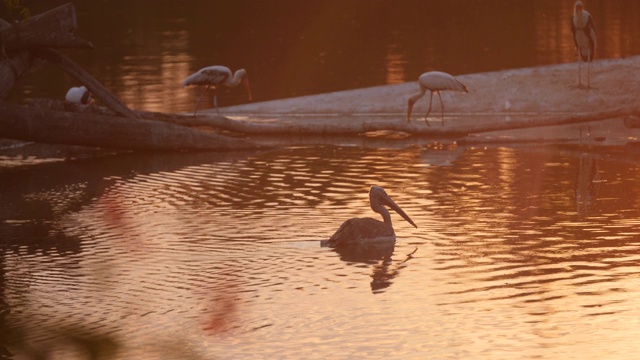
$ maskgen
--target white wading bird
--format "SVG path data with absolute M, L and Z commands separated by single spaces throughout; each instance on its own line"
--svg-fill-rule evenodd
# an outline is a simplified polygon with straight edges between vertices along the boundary
M 198 85 L 205 86 L 205 90 L 212 87 L 214 94 L 214 106 L 219 115 L 219 112 L 217 104 L 217 97 L 216 90 L 217 86 L 223 85 L 231 87 L 234 87 L 238 85 L 242 82 L 246 89 L 250 102 L 252 99 L 247 73 L 244 69 L 238 69 L 233 76 L 230 69 L 224 66 L 217 65 L 203 68 L 197 72 L 189 76 L 183 81 L 182 86 Z M 202 92 L 198 98 L 194 112 L 195 116 L 202 94 Z
M 84 86 L 80 86 L 78 87 L 73 87 L 69 89 L 65 96 L 65 100 L 67 101 L 86 105 L 91 103 L 93 99 L 91 92 Z
M 371 218 L 352 218 L 345 221 L 328 241 L 323 241 L 323 246 L 336 247 L 343 247 L 357 245 L 363 245 L 374 242 L 395 242 L 396 236 L 392 226 L 390 212 L 383 206 L 385 205 L 391 208 L 412 225 L 417 228 L 415 224 L 405 212 L 388 196 L 383 188 L 375 185 L 370 188 L 369 196 L 371 209 L 382 216 L 384 222 Z
M 441 98 L 440 91 L 446 90 L 459 91 L 466 93 L 468 92 L 466 86 L 457 80 L 451 75 L 447 73 L 437 71 L 425 72 L 419 77 L 418 82 L 420 86 L 420 92 L 408 99 L 408 112 L 407 119 L 410 123 L 413 106 L 416 101 L 425 95 L 426 90 L 430 90 L 429 108 L 425 116 L 425 123 L 429 126 L 428 118 L 432 108 L 433 93 L 437 93 L 441 104 L 442 126 L 444 126 L 444 105 Z
M 590 13 L 585 10 L 582 1 L 577 1 L 574 6 L 574 13 L 571 22 L 571 28 L 578 55 L 579 68 L 578 79 L 578 87 L 582 87 L 581 80 L 581 69 L 582 61 L 587 61 L 587 83 L 586 87 L 590 88 L 590 63 L 593 59 L 595 50 L 597 43 L 597 35 L 593 19 Z

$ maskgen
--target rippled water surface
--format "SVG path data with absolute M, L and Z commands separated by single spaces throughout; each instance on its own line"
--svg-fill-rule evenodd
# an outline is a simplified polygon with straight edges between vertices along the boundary
M 414 142 L 379 143 L 369 138 L 361 140 L 330 139 L 319 143 L 350 144 L 289 147 L 265 152 L 122 155 L 63 162 L 61 153 L 42 157 L 0 156 L 0 357 L 70 359 L 87 358 L 89 349 L 120 359 L 392 358 L 397 359 L 631 359 L 640 357 L 640 152 L 636 147 L 589 149 L 537 145 L 471 146 Z M 569 23 L 574 0 L 500 1 L 256 1 L 234 0 L 203 1 L 77 0 L 78 36 L 94 42 L 95 50 L 63 50 L 133 109 L 172 112 L 190 111 L 199 92 L 179 87 L 182 79 L 205 65 L 222 64 L 249 71 L 255 101 L 414 81 L 424 70 L 442 70 L 456 75 L 576 61 Z M 398 240 L 392 246 L 340 253 L 320 245 L 349 217 L 376 216 L 368 207 L 368 188 L 380 184 L 418 225 L 417 229 L 392 214 Z M 598 27 L 597 59 L 636 56 L 640 47 L 640 7 L 627 0 L 584 1 Z M 23 76 L 10 95 L 15 102 L 38 97 L 61 98 L 76 81 L 51 65 L 44 65 Z M 247 102 L 241 90 L 220 91 L 220 106 Z M 68 0 L 23 1 L 36 15 Z
M 186 358 L 202 359 L 293 358 L 540 358 L 625 359 L 639 354 L 640 238 L 640 168 L 636 149 L 586 151 L 550 146 L 492 146 L 484 147 L 422 144 L 397 149 L 342 146 L 297 147 L 258 153 L 124 155 L 89 161 L 36 166 L 0 173 L 3 247 L 1 289 L 7 308 L 2 325 L 4 347 L 16 355 L 46 348 L 59 358 L 80 358 L 78 339 L 92 339 L 115 346 L 115 357 L 147 359 Z M 348 217 L 375 216 L 368 207 L 368 187 L 381 184 L 418 225 L 417 230 L 393 213 L 392 217 L 398 237 L 395 246 L 369 251 L 337 252 L 319 245 Z

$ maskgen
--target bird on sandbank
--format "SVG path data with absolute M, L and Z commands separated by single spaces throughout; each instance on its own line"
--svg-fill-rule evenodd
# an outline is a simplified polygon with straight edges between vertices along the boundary
M 203 92 L 210 88 L 213 89 L 214 95 L 214 106 L 218 114 L 220 114 L 217 103 L 217 95 L 216 90 L 218 86 L 224 85 L 230 87 L 235 87 L 241 83 L 244 85 L 250 102 L 252 100 L 252 96 L 246 69 L 240 69 L 232 74 L 231 70 L 224 66 L 216 65 L 203 68 L 187 77 L 182 83 L 183 88 L 184 87 L 195 85 L 205 86 Z M 202 92 L 198 98 L 193 115 L 195 116 L 202 96 Z
M 421 74 L 418 80 L 420 88 L 420 92 L 409 98 L 408 103 L 408 109 L 407 120 L 410 122 L 413 107 L 416 101 L 424 96 L 428 89 L 430 92 L 429 107 L 424 120 L 429 127 L 430 125 L 428 118 L 432 108 L 432 104 L 433 94 L 436 92 L 440 100 L 441 106 L 442 126 L 444 126 L 444 105 L 441 97 L 440 92 L 446 90 L 456 91 L 468 93 L 466 86 L 449 74 L 444 72 L 436 71 L 432 71 Z
M 571 28 L 575 45 L 577 50 L 579 66 L 578 79 L 578 87 L 582 88 L 581 70 L 583 61 L 587 63 L 587 83 L 586 88 L 590 88 L 590 64 L 593 59 L 597 43 L 597 34 L 591 14 L 585 10 L 582 1 L 577 1 L 574 5 L 574 13 L 571 20 Z
M 390 198 L 382 187 L 374 185 L 370 187 L 369 196 L 370 206 L 372 210 L 382 216 L 383 222 L 369 217 L 365 218 L 353 218 L 346 220 L 329 240 L 322 242 L 323 246 L 327 246 L 336 248 L 357 245 L 365 245 L 368 243 L 391 242 L 395 242 L 396 236 L 392 224 L 390 214 L 385 205 L 392 209 L 412 225 L 417 228 L 417 226 L 405 212 Z

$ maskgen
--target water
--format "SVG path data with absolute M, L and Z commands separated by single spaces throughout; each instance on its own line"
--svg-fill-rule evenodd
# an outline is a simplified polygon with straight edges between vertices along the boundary
M 402 148 L 377 148 L 354 146 L 297 147 L 258 153 L 125 155 L 84 162 L 37 166 L 3 174 L 2 237 L 8 239 L 3 252 L 3 298 L 11 312 L 5 315 L 4 332 L 16 325 L 26 336 L 30 347 L 51 349 L 63 359 L 78 351 L 69 343 L 69 332 L 118 343 L 116 358 L 227 358 L 350 358 L 524 358 L 630 358 L 637 354 L 640 247 L 640 217 L 637 151 L 586 151 L 550 146 L 494 146 L 480 147 L 413 145 Z M 393 214 L 398 239 L 394 248 L 366 253 L 340 253 L 318 246 L 348 217 L 371 216 L 367 195 L 369 185 L 380 184 L 417 223 L 417 230 Z
M 61 161 L 66 155 L 3 150 L 0 156 L 0 358 L 8 351 L 18 360 L 46 353 L 55 359 L 87 358 L 89 348 L 119 359 L 386 358 L 498 359 L 535 358 L 625 359 L 638 357 L 640 234 L 640 165 L 637 146 L 586 149 L 551 145 L 460 145 L 411 139 L 403 140 L 325 138 L 296 140 L 271 151 L 225 153 L 125 154 L 86 158 L 85 150 L 64 150 L 76 161 Z M 573 1 L 495 1 L 314 2 L 188 1 L 77 1 L 79 35 L 95 43 L 95 51 L 66 51 L 133 108 L 171 112 L 190 111 L 198 92 L 179 88 L 181 80 L 200 67 L 217 63 L 248 68 L 257 101 L 414 80 L 423 71 L 437 69 L 459 74 L 574 61 L 575 55 L 567 24 Z M 398 239 L 394 246 L 365 252 L 339 252 L 319 246 L 349 217 L 371 216 L 367 194 L 371 184 L 381 185 L 418 225 L 417 229 L 392 214 Z M 599 58 L 637 55 L 639 23 L 640 8 L 632 1 L 588 1 L 600 32 Z M 47 65 L 21 79 L 11 98 L 61 97 L 74 81 Z M 246 102 L 242 91 L 229 90 L 220 95 L 222 105 Z M 35 14 L 61 2 L 44 0 L 32 5 Z
M 64 50 L 66 54 L 84 67 L 133 109 L 169 112 L 187 112 L 192 110 L 200 92 L 196 89 L 182 89 L 180 83 L 190 74 L 205 66 L 223 64 L 233 69 L 244 67 L 248 71 L 255 101 L 260 101 L 364 87 L 415 81 L 421 73 L 431 70 L 445 71 L 455 75 L 552 64 L 575 62 L 577 58 L 569 25 L 574 0 L 506 1 L 502 0 L 406 1 L 364 0 L 295 1 L 285 0 L 263 1 L 231 0 L 205 1 L 106 1 L 80 0 L 74 2 L 78 13 L 78 36 L 93 42 L 96 50 Z M 595 58 L 619 58 L 639 54 L 640 8 L 631 0 L 594 0 L 585 4 L 593 16 L 600 35 Z M 62 98 L 75 81 L 51 65 L 44 65 L 38 70 L 24 76 L 11 95 L 15 101 L 37 97 Z M 221 90 L 220 106 L 245 103 L 248 99 L 241 88 Z M 48 0 L 30 4 L 35 15 L 68 0 Z

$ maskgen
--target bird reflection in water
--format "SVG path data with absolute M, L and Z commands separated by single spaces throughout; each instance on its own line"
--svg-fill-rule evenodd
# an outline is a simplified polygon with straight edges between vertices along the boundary
M 371 286 L 374 293 L 386 288 L 391 284 L 391 280 L 397 276 L 401 265 L 405 263 L 413 254 L 415 250 L 394 269 L 390 267 L 395 247 L 396 237 L 391 221 L 390 213 L 385 206 L 388 206 L 416 228 L 418 227 L 405 212 L 388 196 L 383 188 L 375 185 L 370 188 L 369 195 L 371 209 L 382 216 L 383 221 L 370 218 L 351 218 L 344 222 L 330 239 L 321 241 L 321 246 L 333 248 L 335 252 L 340 255 L 340 259 L 346 262 L 364 263 L 374 265 L 373 270 Z
M 407 263 L 413 256 L 418 249 L 417 247 L 402 260 L 398 262 L 394 262 L 392 257 L 395 249 L 395 242 L 391 243 L 365 246 L 367 245 L 334 248 L 333 250 L 340 255 L 340 259 L 345 262 L 351 263 L 372 265 L 371 282 L 371 290 L 374 294 L 381 293 L 392 284 L 394 280 L 407 265 Z
M 593 205 L 597 197 L 599 190 L 601 180 L 600 175 L 600 171 L 596 159 L 595 160 L 591 154 L 584 153 L 579 156 L 579 162 L 578 173 L 576 178 L 575 191 L 576 210 L 579 218 L 582 219 L 589 217 Z

